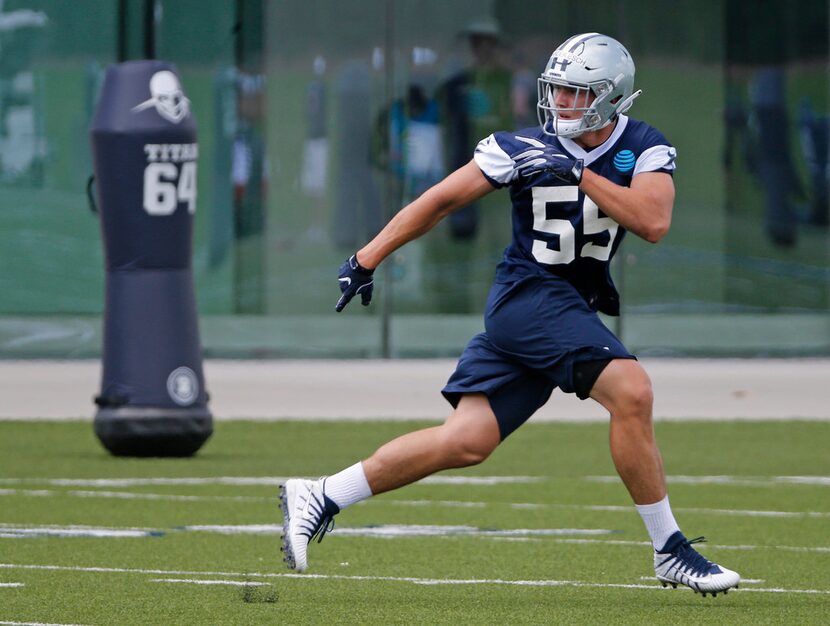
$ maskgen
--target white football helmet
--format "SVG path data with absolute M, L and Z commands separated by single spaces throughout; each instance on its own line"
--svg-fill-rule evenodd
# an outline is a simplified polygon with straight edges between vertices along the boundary
M 630 108 L 635 98 L 642 94 L 641 90 L 633 92 L 635 69 L 633 59 L 624 46 L 613 38 L 597 33 L 584 33 L 569 38 L 553 52 L 538 82 L 538 94 L 537 113 L 541 127 L 546 134 L 573 139 L 584 133 L 603 128 Z M 565 109 L 556 108 L 555 91 L 558 87 L 576 90 L 572 107 Z M 570 113 L 582 113 L 581 117 L 566 119 L 560 115 L 566 111 Z M 589 103 L 589 94 L 593 94 L 596 98 Z

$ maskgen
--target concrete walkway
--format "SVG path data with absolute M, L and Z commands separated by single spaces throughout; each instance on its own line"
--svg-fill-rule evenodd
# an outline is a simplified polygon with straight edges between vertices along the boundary
M 212 360 L 204 363 L 211 410 L 217 419 L 443 419 L 450 409 L 439 392 L 454 367 L 455 360 L 293 360 L 237 361 Z M 655 386 L 655 419 L 793 419 L 830 420 L 830 359 L 780 360 L 704 360 L 646 359 L 642 361 Z M 0 361 L 0 419 L 91 419 L 96 410 L 92 400 L 100 388 L 100 361 Z M 557 391 L 533 419 L 537 421 L 583 421 L 608 419 L 602 407 L 590 400 L 583 402 Z

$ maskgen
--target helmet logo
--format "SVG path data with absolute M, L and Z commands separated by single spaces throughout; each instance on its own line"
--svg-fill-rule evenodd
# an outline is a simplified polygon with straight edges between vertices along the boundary
M 636 158 L 634 154 L 631 150 L 622 150 L 616 154 L 613 160 L 613 164 L 616 169 L 622 173 L 626 173 L 634 169 Z
M 557 64 L 559 67 L 559 72 L 564 72 L 567 67 L 571 62 L 564 58 L 555 58 L 552 63 L 550 69 L 551 72 L 556 72 Z
M 148 100 L 139 104 L 132 109 L 133 112 L 139 112 L 154 106 L 160 116 L 175 124 L 181 122 L 190 112 L 190 102 L 182 90 L 178 77 L 171 71 L 164 70 L 155 73 L 150 79 L 149 88 L 151 96 Z
M 580 65 L 585 65 L 585 60 L 583 57 L 576 53 L 565 51 L 556 51 L 551 58 L 549 71 L 556 71 L 557 66 L 559 66 L 559 72 L 564 72 L 567 66 L 573 63 Z

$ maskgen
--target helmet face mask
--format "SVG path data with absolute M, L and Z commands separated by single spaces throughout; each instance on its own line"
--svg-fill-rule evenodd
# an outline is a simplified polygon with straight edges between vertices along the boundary
M 592 132 L 607 126 L 630 107 L 633 101 L 641 92 L 633 92 L 634 74 L 635 70 L 633 61 L 627 50 L 617 41 L 609 37 L 594 33 L 573 36 L 555 50 L 538 82 L 537 112 L 540 125 L 546 134 L 562 137 L 575 138 L 587 132 Z M 562 99 L 569 101 L 570 106 L 557 106 L 557 94 L 562 89 L 572 91 L 574 97 Z

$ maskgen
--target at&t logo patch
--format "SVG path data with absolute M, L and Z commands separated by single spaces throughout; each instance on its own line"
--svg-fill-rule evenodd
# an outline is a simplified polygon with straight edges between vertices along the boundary
M 636 162 L 636 158 L 634 154 L 631 150 L 622 150 L 615 155 L 613 162 L 614 167 L 619 171 L 623 173 L 627 173 L 634 169 Z

